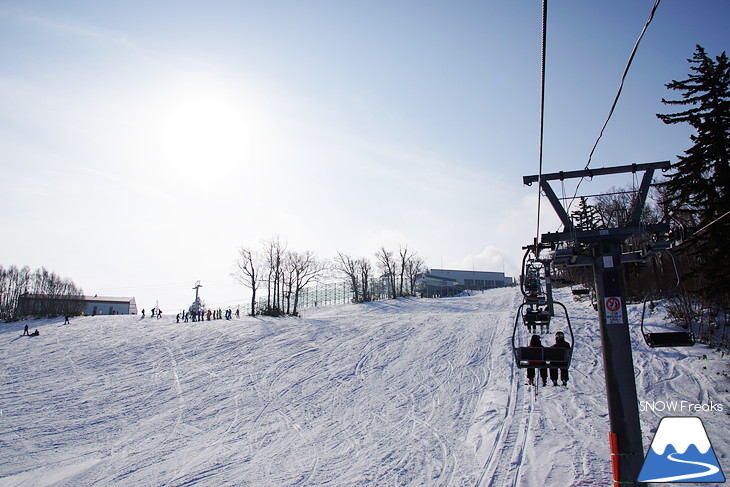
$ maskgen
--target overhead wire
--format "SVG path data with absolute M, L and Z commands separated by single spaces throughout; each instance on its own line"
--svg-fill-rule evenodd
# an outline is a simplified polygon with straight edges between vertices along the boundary
M 547 20 L 547 0 L 543 0 L 542 5 L 542 25 L 541 48 L 541 86 L 540 109 L 539 144 L 538 178 L 537 183 L 538 192 L 536 229 L 535 246 L 535 257 L 538 253 L 537 244 L 540 238 L 541 193 L 543 157 L 544 123 L 545 106 L 546 54 Z
M 694 234 L 697 235 L 704 231 L 709 227 L 713 225 L 722 219 L 730 215 L 730 211 L 728 211 L 703 227 L 695 232 Z
M 614 112 L 622 92 L 624 84 L 636 53 L 641 42 L 647 30 L 653 19 L 661 0 L 656 0 L 651 10 L 647 20 L 640 34 L 637 39 L 624 69 L 617 92 L 606 119 L 591 150 L 586 164 L 584 170 L 590 171 L 589 167 L 596 149 Z M 569 212 L 571 206 L 577 195 L 580 186 L 586 177 L 581 177 L 577 185 L 572 199 L 566 210 Z

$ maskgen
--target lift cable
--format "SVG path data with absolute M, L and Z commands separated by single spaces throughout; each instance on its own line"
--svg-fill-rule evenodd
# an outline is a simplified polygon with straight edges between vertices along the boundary
M 730 215 L 730 211 L 729 211 L 714 220 L 695 232 L 695 235 L 699 234 L 707 229 L 707 228 L 716 223 L 720 220 Z
M 545 105 L 545 85 L 546 47 L 547 25 L 547 0 L 543 0 L 542 5 L 542 23 L 541 56 L 541 88 L 540 111 L 539 144 L 539 156 L 537 189 L 538 191 L 536 235 L 535 246 L 540 238 L 540 224 L 541 202 L 541 184 L 543 160 L 544 119 Z M 535 249 L 535 254 L 537 258 L 537 249 Z
M 586 164 L 584 169 L 589 170 L 593 155 L 599 143 L 616 107 L 622 92 L 623 87 L 633 60 L 643 37 L 653 19 L 661 0 L 655 0 L 654 5 L 644 26 L 639 36 L 636 41 L 622 75 L 619 87 L 607 117 L 591 150 Z M 580 186 L 585 178 L 581 178 L 576 188 L 573 198 L 567 208 L 569 212 L 571 206 L 577 195 Z

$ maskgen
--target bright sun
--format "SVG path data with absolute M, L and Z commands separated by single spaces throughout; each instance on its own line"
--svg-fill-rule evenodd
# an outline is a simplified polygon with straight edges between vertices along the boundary
M 245 156 L 247 146 L 251 136 L 251 129 L 248 125 L 240 107 L 221 98 L 205 95 L 184 98 L 172 105 L 165 122 L 163 138 L 164 149 L 169 159 L 170 165 L 180 171 L 187 172 L 197 169 L 224 169 L 236 163 L 240 163 Z

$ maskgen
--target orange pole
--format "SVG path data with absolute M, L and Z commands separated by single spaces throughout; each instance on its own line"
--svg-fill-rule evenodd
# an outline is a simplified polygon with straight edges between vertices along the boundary
M 611 432 L 609 432 L 610 449 L 611 453 L 612 470 L 614 482 L 614 487 L 618 487 L 620 479 L 619 470 L 619 459 L 618 455 L 619 451 L 618 444 L 618 434 Z

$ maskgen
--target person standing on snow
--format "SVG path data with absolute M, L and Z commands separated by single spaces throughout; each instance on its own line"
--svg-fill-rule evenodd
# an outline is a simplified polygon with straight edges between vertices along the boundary
M 568 369 L 565 362 L 550 362 L 555 367 L 551 367 L 549 373 L 554 386 L 558 386 L 558 370 L 560 370 L 560 377 L 563 386 L 566 386 L 569 379 Z M 571 349 L 570 345 L 565 339 L 563 331 L 560 331 L 555 333 L 556 343 L 551 347 Z

